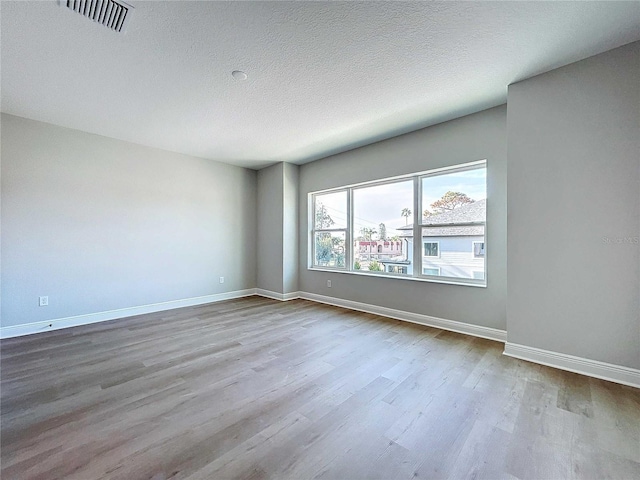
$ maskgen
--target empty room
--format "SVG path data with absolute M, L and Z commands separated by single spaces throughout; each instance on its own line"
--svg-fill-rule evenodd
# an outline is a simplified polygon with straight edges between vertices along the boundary
M 0 214 L 0 477 L 4 480 L 188 480 L 640 479 L 640 1 L 473 2 L 4 0 L 0 2 Z

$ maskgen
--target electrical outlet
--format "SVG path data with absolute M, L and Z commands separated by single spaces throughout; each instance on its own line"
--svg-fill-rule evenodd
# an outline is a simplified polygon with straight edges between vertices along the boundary
M 48 296 L 40 296 L 39 299 L 39 306 L 48 306 Z
M 330 288 L 332 287 L 331 280 L 327 280 L 327 287 Z
M 219 283 L 222 284 L 224 283 L 225 279 L 225 278 L 221 276 L 220 278 L 219 276 Z

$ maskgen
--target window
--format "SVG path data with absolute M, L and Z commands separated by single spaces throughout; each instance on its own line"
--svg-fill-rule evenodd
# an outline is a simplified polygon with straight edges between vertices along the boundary
M 321 195 L 316 195 L 314 199 L 313 219 L 314 225 L 313 248 L 314 266 L 338 268 L 345 268 L 347 227 L 347 191 L 340 191 Z
M 475 285 L 485 285 L 486 161 L 479 161 L 453 167 L 440 169 L 417 174 L 339 188 L 310 194 L 310 268 L 342 270 L 349 273 L 380 275 Z M 469 242 L 473 246 L 469 253 Z
M 427 257 L 438 257 L 439 255 L 439 246 L 438 242 L 428 242 L 424 243 L 424 256 Z
M 407 267 L 395 265 L 388 265 L 386 271 L 389 273 L 407 274 Z
M 420 176 L 421 210 L 420 220 L 423 240 L 427 239 L 432 247 L 423 249 L 422 265 L 423 269 L 440 268 L 439 276 L 467 280 L 481 280 L 474 271 L 484 272 L 484 241 L 486 217 L 486 162 L 480 162 L 475 164 L 462 166 L 454 169 L 427 173 Z M 473 259 L 469 252 L 469 242 L 473 243 Z M 438 250 L 436 256 L 433 246 L 437 238 Z
M 363 254 L 353 260 L 354 268 L 357 260 L 361 271 L 394 273 L 400 275 L 407 275 L 406 268 L 390 269 L 383 265 L 407 261 L 406 252 L 390 249 L 390 242 L 399 242 L 401 237 L 407 236 L 412 237 L 411 227 L 407 230 L 401 230 L 408 227 L 411 222 L 410 214 L 403 216 L 403 209 L 411 207 L 414 196 L 414 188 L 413 179 L 405 180 L 380 183 L 350 189 L 352 198 L 352 215 L 354 251 L 360 250 L 358 246 L 363 245 L 371 247 Z
M 440 268 L 423 268 L 423 274 L 426 275 L 439 276 L 440 274 Z

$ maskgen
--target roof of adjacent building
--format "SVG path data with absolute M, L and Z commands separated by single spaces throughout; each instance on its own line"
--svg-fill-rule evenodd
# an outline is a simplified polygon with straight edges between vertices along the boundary
M 486 218 L 486 198 L 446 212 L 428 217 L 423 217 L 423 236 L 463 236 L 484 235 L 484 225 Z M 413 224 L 410 224 L 396 229 L 403 232 L 399 235 L 403 237 L 412 236 Z
M 384 259 L 380 259 L 379 262 L 380 263 L 387 265 L 409 265 L 412 263 L 408 260 L 404 260 Z
M 480 236 L 484 235 L 484 225 L 472 225 L 468 226 L 449 226 L 439 227 L 423 228 L 422 237 L 441 237 L 448 236 L 446 237 L 457 236 Z

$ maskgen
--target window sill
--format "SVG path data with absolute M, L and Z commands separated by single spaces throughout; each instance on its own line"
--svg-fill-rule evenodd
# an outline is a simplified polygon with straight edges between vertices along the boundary
M 453 285 L 485 288 L 487 287 L 486 282 L 475 282 L 471 279 L 463 279 L 457 280 L 451 277 L 440 279 L 424 277 L 417 277 L 401 275 L 396 275 L 388 273 L 375 273 L 350 271 L 334 268 L 308 267 L 307 271 L 326 272 L 380 278 L 408 281 L 412 281 Z

